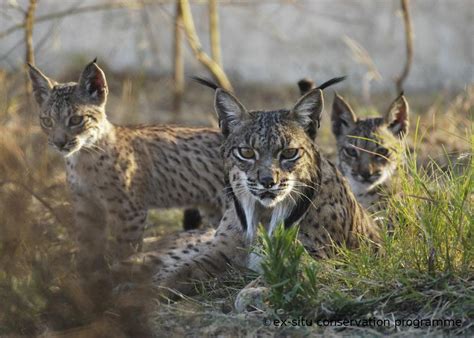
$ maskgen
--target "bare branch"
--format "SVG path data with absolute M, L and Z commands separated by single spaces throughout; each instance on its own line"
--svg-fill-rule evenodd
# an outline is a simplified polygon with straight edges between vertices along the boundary
M 196 32 L 190 7 L 188 0 L 179 0 L 180 7 L 182 12 L 183 20 L 183 24 L 187 39 L 190 46 L 197 60 L 203 64 L 211 73 L 214 77 L 217 82 L 224 88 L 228 90 L 232 91 L 232 86 L 230 82 L 222 68 L 202 50 L 202 46 L 200 42 Z
M 403 85 L 410 71 L 413 60 L 413 35 L 411 18 L 409 10 L 409 0 L 401 0 L 401 4 L 403 16 L 405 34 L 406 52 L 406 60 L 405 65 L 400 76 L 396 80 L 397 92 L 403 92 Z
M 209 23 L 210 35 L 211 55 L 212 59 L 219 65 L 222 67 L 221 55 L 220 40 L 219 21 L 217 0 L 209 0 Z

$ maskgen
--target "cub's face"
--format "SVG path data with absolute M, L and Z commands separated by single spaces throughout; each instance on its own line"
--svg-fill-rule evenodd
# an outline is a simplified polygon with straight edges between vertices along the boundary
M 334 101 L 332 115 L 332 129 L 337 141 L 339 167 L 343 175 L 347 177 L 353 189 L 364 186 L 369 189 L 389 179 L 395 171 L 401 152 L 400 140 L 404 138 L 408 129 L 408 105 L 403 95 L 395 100 L 385 118 L 380 117 L 363 119 L 358 119 L 351 108 L 340 96 L 336 96 Z
M 40 108 L 39 116 L 41 128 L 48 136 L 48 143 L 66 157 L 70 156 L 81 149 L 94 151 L 94 144 L 100 136 L 101 127 L 106 120 L 106 116 L 104 110 L 107 92 L 105 76 L 98 66 L 93 62 L 85 68 L 78 83 L 58 84 L 44 76 L 39 70 L 31 66 L 29 71 L 36 100 Z
M 225 165 L 231 187 L 235 195 L 241 198 L 250 198 L 263 206 L 272 208 L 289 199 L 296 204 L 296 200 L 301 198 L 305 188 L 311 186 L 311 182 L 317 171 L 317 161 L 312 141 L 315 135 L 323 103 L 320 90 L 314 90 L 306 95 L 290 110 L 266 111 L 255 111 L 247 112 L 237 99 L 230 94 L 219 89 L 216 93 L 216 109 L 218 113 L 221 127 L 226 139 L 223 146 Z

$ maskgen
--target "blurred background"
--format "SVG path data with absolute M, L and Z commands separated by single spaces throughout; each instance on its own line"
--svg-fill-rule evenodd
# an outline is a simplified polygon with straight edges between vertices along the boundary
M 264 109 L 291 107 L 299 97 L 296 81 L 306 76 L 319 84 L 333 77 L 347 75 L 346 81 L 326 91 L 326 107 L 317 141 L 324 153 L 334 159 L 335 141 L 330 132 L 329 114 L 334 89 L 347 98 L 360 116 L 383 114 L 401 90 L 405 91 L 410 107 L 409 147 L 417 147 L 420 166 L 434 158 L 441 167 L 449 161 L 472 151 L 472 107 L 474 103 L 474 0 L 129 0 L 0 0 L 0 334 L 33 335 L 82 327 L 87 337 L 88 327 L 110 335 L 116 325 L 108 325 L 117 318 L 106 312 L 110 304 L 83 293 L 75 277 L 74 264 L 75 248 L 69 198 L 65 184 L 64 164 L 60 156 L 47 146 L 47 141 L 40 128 L 28 78 L 25 71 L 27 62 L 37 65 L 47 76 L 61 82 L 76 81 L 84 66 L 96 57 L 105 72 L 110 89 L 107 110 L 109 119 L 116 123 L 176 123 L 190 125 L 216 125 L 212 104 L 213 92 L 191 81 L 188 76 L 198 75 L 213 79 L 225 88 L 233 90 L 248 109 Z M 181 229 L 181 211 L 150 213 L 150 233 L 157 235 Z

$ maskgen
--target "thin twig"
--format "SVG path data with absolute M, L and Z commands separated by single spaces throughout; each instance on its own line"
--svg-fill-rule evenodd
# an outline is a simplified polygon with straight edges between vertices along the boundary
M 11 180 L 3 180 L 5 181 L 0 181 L 0 187 L 1 187 L 7 184 L 12 184 L 17 186 L 25 190 L 26 191 L 42 204 L 45 208 L 49 210 L 49 211 L 61 225 L 65 226 L 64 222 L 51 205 L 40 196 L 34 192 L 34 191 L 24 184 L 23 183 Z
M 413 60 L 413 34 L 412 27 L 411 18 L 409 10 L 409 0 L 401 0 L 401 4 L 403 17 L 405 34 L 406 52 L 406 61 L 404 67 L 400 76 L 396 80 L 396 84 L 398 94 L 403 91 L 403 85 L 410 71 Z

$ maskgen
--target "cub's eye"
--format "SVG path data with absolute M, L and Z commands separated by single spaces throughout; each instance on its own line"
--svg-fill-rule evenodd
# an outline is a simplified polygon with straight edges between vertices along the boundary
M 282 150 L 280 154 L 280 159 L 285 160 L 292 160 L 297 158 L 299 154 L 299 149 L 297 148 L 289 148 Z
M 357 157 L 357 153 L 356 149 L 355 149 L 351 146 L 347 147 L 345 147 L 344 150 L 345 154 L 350 157 Z
M 389 155 L 389 150 L 385 148 L 380 148 L 375 152 L 378 152 L 376 153 L 382 157 L 388 157 Z
M 243 158 L 244 159 L 254 159 L 256 154 L 255 155 L 255 151 L 253 149 L 246 147 L 242 147 L 237 149 L 239 156 Z
M 69 120 L 69 126 L 76 126 L 80 125 L 83 121 L 84 120 L 83 116 L 72 116 Z
M 53 125 L 53 120 L 51 118 L 47 117 L 43 118 L 41 118 L 41 123 L 43 126 L 43 127 L 47 128 L 51 128 Z
M 388 158 L 390 154 L 389 150 L 384 148 L 379 148 L 381 149 L 377 149 L 376 154 L 377 152 L 376 159 L 377 161 L 381 162 L 385 162 Z

